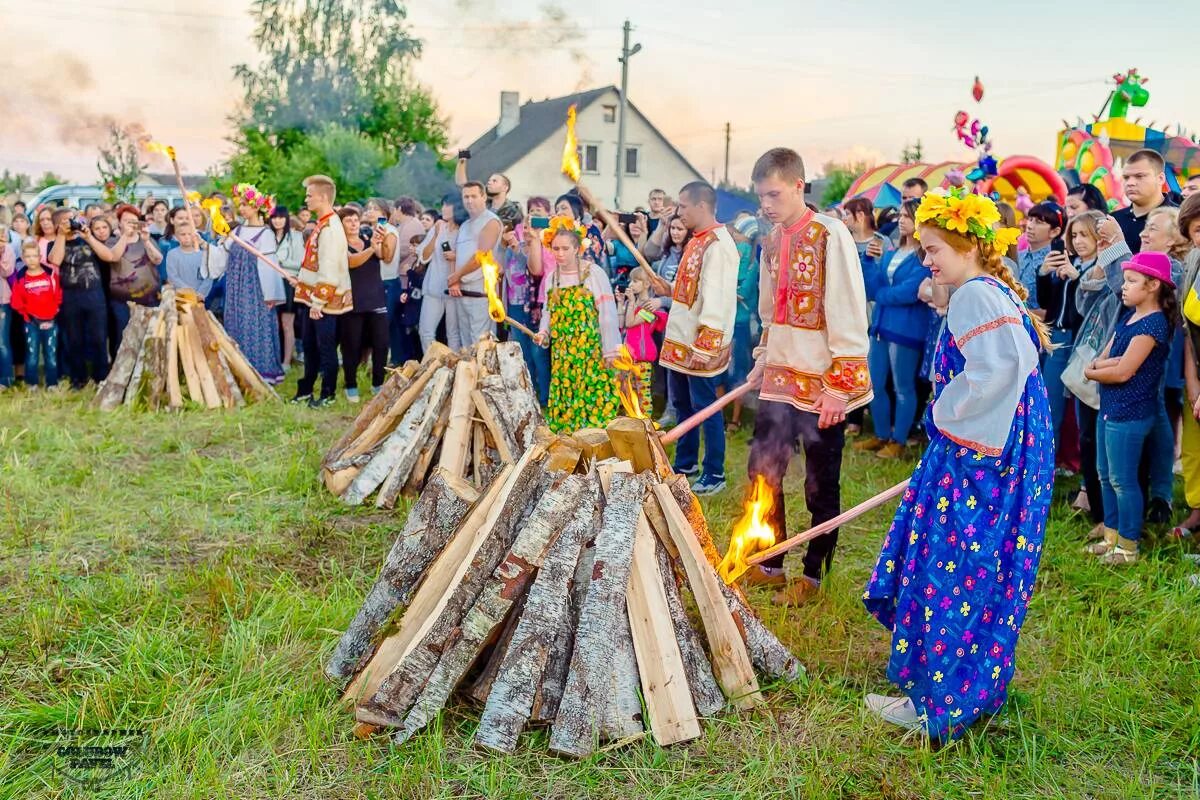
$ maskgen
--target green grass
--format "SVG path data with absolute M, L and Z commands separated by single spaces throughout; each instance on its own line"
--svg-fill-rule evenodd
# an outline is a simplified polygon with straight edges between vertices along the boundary
M 357 739 L 320 667 L 373 578 L 404 515 L 344 508 L 316 484 L 320 453 L 354 413 L 343 401 L 329 411 L 266 404 L 234 413 L 98 414 L 81 397 L 0 394 L 0 738 L 0 797 L 273 798 L 890 798 L 1178 798 L 1200 793 L 1200 593 L 1188 588 L 1178 546 L 1160 544 L 1133 568 L 1107 569 L 1077 551 L 1087 524 L 1061 504 L 1055 505 L 1036 596 L 1018 653 L 1018 670 L 1007 710 L 951 748 L 924 750 L 864 714 L 860 700 L 866 691 L 886 691 L 887 633 L 865 614 L 858 599 L 891 513 L 883 508 L 843 530 L 834 573 L 819 604 L 790 612 L 771 607 L 765 594 L 753 597 L 768 623 L 807 665 L 810 679 L 799 685 L 770 687 L 765 711 L 712 719 L 697 742 L 662 750 L 647 740 L 576 763 L 546 755 L 545 733 L 527 734 L 513 758 L 486 757 L 469 747 L 478 710 L 457 704 L 434 727 L 403 747 Z M 83 792 L 58 775 L 45 727 L 144 728 L 147 749 L 126 780 Z M 848 454 L 842 493 L 847 507 L 900 480 L 909 466 Z M 720 545 L 738 509 L 740 483 L 705 505 Z M 743 471 L 747 442 L 739 434 L 728 453 L 731 474 Z M 790 504 L 793 530 L 806 525 L 799 500 Z M 788 480 L 799 498 L 800 459 Z

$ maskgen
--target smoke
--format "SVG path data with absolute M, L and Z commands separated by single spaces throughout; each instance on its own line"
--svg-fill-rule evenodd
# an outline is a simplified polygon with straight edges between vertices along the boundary
M 136 139 L 143 133 L 137 114 L 101 112 L 92 109 L 89 102 L 97 86 L 87 63 L 68 53 L 57 52 L 40 59 L 37 76 L 33 81 L 15 80 L 0 82 L 0 116 L 4 121 L 7 134 L 29 142 L 45 141 L 50 136 L 68 147 L 97 147 L 105 141 L 112 126 L 129 128 Z M 27 74 L 26 65 L 17 64 L 9 54 L 0 53 L 0 74 L 11 75 Z
M 539 7 L 540 17 L 532 20 L 502 21 L 507 11 L 503 8 L 497 8 L 494 0 L 455 0 L 456 20 L 464 20 L 464 27 L 472 45 L 503 50 L 508 58 L 520 58 L 523 54 L 540 55 L 549 50 L 565 51 L 579 72 L 575 92 L 591 87 L 593 77 L 593 62 L 585 47 L 586 32 L 583 26 L 559 0 L 548 0 Z M 485 24 L 474 20 L 489 20 Z

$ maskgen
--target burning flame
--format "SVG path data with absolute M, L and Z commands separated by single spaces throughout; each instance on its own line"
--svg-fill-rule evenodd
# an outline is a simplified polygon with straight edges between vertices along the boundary
M 727 584 L 731 584 L 749 569 L 747 558 L 775 544 L 775 534 L 767 520 L 774 503 L 772 494 L 763 476 L 759 475 L 756 479 L 750 498 L 746 501 L 743 515 L 734 526 L 727 552 L 718 569 L 720 575 Z
M 489 315 L 493 321 L 500 323 L 504 322 L 507 316 L 505 306 L 499 295 L 499 267 L 490 251 L 477 251 L 477 259 L 481 267 L 488 301 L 488 307 Z
M 579 156 L 579 145 L 576 133 L 576 107 L 573 103 L 568 110 L 566 125 L 567 130 L 562 159 L 561 172 L 576 183 L 580 182 L 581 168 Z
M 146 151 L 164 155 L 174 162 L 176 159 L 176 153 L 174 147 L 159 142 L 151 141 L 146 141 L 141 144 Z
M 230 228 L 227 221 L 221 211 L 221 201 L 217 198 L 211 198 L 201 202 L 200 205 L 208 214 L 212 222 L 212 226 L 213 232 L 219 235 L 229 234 Z
M 617 383 L 617 393 L 627 416 L 637 419 L 648 419 L 648 415 L 642 409 L 639 397 L 634 385 L 634 380 L 641 378 L 642 369 L 633 358 L 631 353 L 626 345 L 622 344 L 620 353 L 613 361 L 613 368 L 618 372 Z
M 185 197 L 188 202 L 194 204 L 199 204 L 201 200 L 201 194 L 197 191 L 188 191 Z

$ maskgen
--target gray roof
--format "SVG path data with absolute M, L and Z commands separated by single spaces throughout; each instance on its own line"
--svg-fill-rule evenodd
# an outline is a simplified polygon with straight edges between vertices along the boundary
M 568 110 L 573 103 L 577 106 L 577 112 L 581 112 L 598 99 L 611 91 L 620 96 L 617 87 L 611 85 L 539 102 L 527 102 L 520 107 L 520 123 L 503 137 L 497 138 L 495 125 L 469 146 L 472 156 L 468 172 L 474 180 L 485 180 L 490 174 L 506 172 L 522 158 L 553 135 L 562 135 Z M 700 178 L 700 174 L 649 120 L 630 102 L 629 107 L 632 112 L 641 116 L 660 139 Z

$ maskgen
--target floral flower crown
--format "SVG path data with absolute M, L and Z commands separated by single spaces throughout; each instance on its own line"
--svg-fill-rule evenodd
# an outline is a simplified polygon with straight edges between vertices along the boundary
M 269 213 L 275 206 L 274 198 L 261 192 L 253 184 L 239 183 L 233 186 L 231 194 L 237 204 L 249 205 L 264 213 Z
M 579 242 L 581 250 L 586 248 L 587 229 L 570 216 L 564 215 L 557 215 L 552 217 L 547 228 L 543 231 L 542 238 L 544 246 L 550 247 L 555 237 L 561 232 L 567 232 L 573 234 Z
M 1008 250 L 1018 239 L 1020 232 L 1017 228 L 995 227 L 1001 220 L 1001 215 L 994 201 L 989 197 L 968 192 L 961 188 L 953 188 L 946 192 L 929 192 L 924 195 L 915 216 L 917 226 L 926 224 L 972 237 L 991 246 L 1001 252 Z M 913 234 L 919 240 L 919 230 Z

